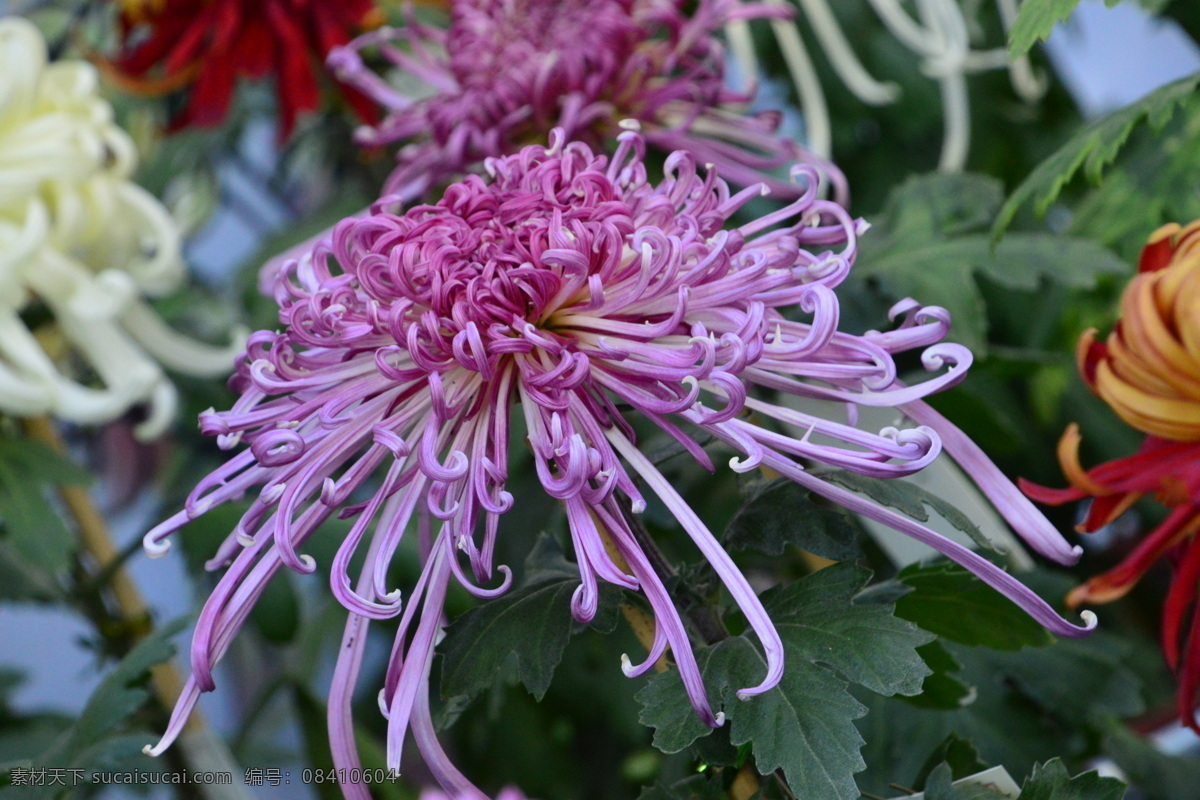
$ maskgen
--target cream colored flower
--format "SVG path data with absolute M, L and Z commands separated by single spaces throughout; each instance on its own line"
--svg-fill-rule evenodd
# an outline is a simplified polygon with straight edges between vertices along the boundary
M 215 348 L 192 341 L 169 328 L 143 300 L 176 289 L 185 278 L 178 229 L 168 212 L 153 196 L 129 180 L 137 161 L 132 139 L 114 123 L 112 107 L 98 95 L 98 75 L 90 63 L 70 60 L 48 64 L 46 44 L 37 28 L 21 18 L 0 19 L 0 411 L 23 416 L 50 414 L 80 424 L 104 424 L 139 403 L 149 403 L 149 416 L 137 431 L 145 438 L 159 434 L 172 419 L 177 395 L 162 366 L 197 376 L 216 376 L 231 370 L 237 347 Z

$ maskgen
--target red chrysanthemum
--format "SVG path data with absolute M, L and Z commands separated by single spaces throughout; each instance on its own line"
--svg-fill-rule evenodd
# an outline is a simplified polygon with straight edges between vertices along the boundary
M 371 0 L 135 0 L 119 0 L 121 48 L 114 59 L 105 63 L 106 72 L 130 91 L 156 94 L 188 89 L 185 109 L 172 122 L 172 129 L 216 126 L 226 117 L 238 79 L 263 79 L 272 74 L 276 84 L 281 119 L 280 138 L 287 138 L 300 114 L 317 109 L 320 99 L 319 75 L 325 54 L 381 20 Z M 344 94 L 360 114 L 369 119 L 374 115 L 373 106 L 352 90 Z
M 1124 596 L 1155 563 L 1167 556 L 1176 568 L 1164 611 L 1162 637 L 1167 662 L 1179 676 L 1178 710 L 1184 723 L 1200 733 L 1195 713 L 1196 696 L 1200 686 L 1200 615 L 1195 609 L 1200 583 L 1200 428 L 1200 220 L 1184 228 L 1173 224 L 1156 231 L 1143 251 L 1137 276 L 1130 282 L 1121 302 L 1122 317 L 1105 342 L 1099 342 L 1093 329 L 1082 336 L 1078 352 L 1080 370 L 1089 386 L 1127 423 L 1148 435 L 1137 453 L 1085 471 L 1079 461 L 1080 432 L 1073 423 L 1059 443 L 1059 459 L 1071 487 L 1055 490 L 1025 482 L 1021 486 L 1031 498 L 1052 505 L 1092 498 L 1089 510 L 1077 529 L 1091 533 L 1113 521 L 1146 495 L 1171 508 L 1165 520 L 1145 537 L 1119 565 L 1076 588 L 1068 597 L 1068 605 L 1109 602 Z

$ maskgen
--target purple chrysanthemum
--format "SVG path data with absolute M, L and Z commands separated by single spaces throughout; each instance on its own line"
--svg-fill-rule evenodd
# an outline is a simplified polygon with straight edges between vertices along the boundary
M 864 223 L 817 195 L 817 173 L 807 165 L 794 170 L 804 189 L 792 204 L 737 228 L 728 222 L 762 187 L 732 193 L 711 169 L 702 175 L 688 153 L 671 154 L 659 185 L 646 180 L 642 136 L 627 130 L 610 159 L 555 132 L 549 148 L 537 145 L 485 163 L 489 178 L 474 175 L 450 187 L 438 203 L 345 220 L 309 255 L 287 266 L 275 289 L 284 331 L 255 333 L 232 384 L 243 395 L 230 411 L 204 413 L 200 426 L 224 447 L 250 446 L 198 485 L 181 511 L 145 537 L 151 554 L 165 552 L 167 536 L 209 509 L 258 488 L 258 497 L 210 564 L 228 568 L 201 613 L 191 652 L 193 675 L 157 753 L 173 739 L 200 693 L 214 688 L 212 671 L 271 577 L 282 567 L 310 574 L 316 565 L 298 550 L 331 514 L 357 518 L 332 563 L 332 591 L 350 613 L 330 696 L 330 729 L 338 767 L 357 767 L 350 711 L 369 621 L 401 617 L 379 704 L 388 720 L 387 763 L 396 769 L 409 726 L 435 775 L 451 792 L 475 792 L 438 746 L 429 717 L 428 672 L 443 621 L 442 603 L 452 576 L 481 598 L 505 591 L 510 570 L 493 590 L 473 584 L 491 579 L 499 518 L 514 504 L 507 489 L 511 411 L 519 409 L 540 484 L 564 506 L 582 582 L 571 603 L 575 618 L 588 621 L 596 611 L 599 580 L 643 592 L 657 620 L 653 645 L 642 665 L 623 664 L 628 676 L 643 674 L 670 648 L 695 711 L 711 726 L 722 723 L 709 704 L 684 625 L 625 516 L 646 508 L 645 489 L 667 507 L 722 579 L 764 647 L 768 674 L 742 697 L 771 690 L 783 674 L 783 647 L 756 594 L 698 516 L 637 446 L 627 412 L 660 427 L 710 471 L 714 464 L 688 431 L 704 431 L 742 454 L 729 462 L 736 472 L 768 467 L 827 498 L 915 537 L 965 565 L 1058 634 L 1082 634 L 1008 574 L 969 550 L 899 514 L 820 479 L 801 463 L 821 463 L 881 478 L 912 474 L 940 455 L 942 436 L 930 426 L 873 433 L 749 396 L 753 388 L 856 405 L 902 406 L 943 430 L 949 447 L 1039 551 L 1067 560 L 1075 554 L 967 439 L 925 407 L 919 398 L 960 381 L 971 358 L 965 347 L 941 342 L 950 325 L 946 311 L 905 300 L 892 309 L 898 328 L 856 336 L 838 331 L 837 287 L 850 271 Z M 385 579 L 402 537 L 415 518 L 424 556 L 423 575 L 405 599 Z M 893 354 L 922 348 L 925 368 L 941 373 L 916 387 L 898 383 Z M 365 539 L 366 558 L 357 579 L 347 569 Z M 349 497 L 370 484 L 369 499 L 348 505 Z
M 449 28 L 442 30 L 411 19 L 404 28 L 373 31 L 330 53 L 329 64 L 335 74 L 379 103 L 386 114 L 382 124 L 359 129 L 359 142 L 370 145 L 405 143 L 385 191 L 407 201 L 421 196 L 436 181 L 458 173 L 488 157 L 510 154 L 531 141 L 542 141 L 548 130 L 561 127 L 569 140 L 582 141 L 598 149 L 617 135 L 619 120 L 636 119 L 642 124 L 646 141 L 666 152 L 686 149 L 701 163 L 717 164 L 724 178 L 742 186 L 766 181 L 778 196 L 794 196 L 795 187 L 766 173 L 801 160 L 820 165 L 844 197 L 844 182 L 837 169 L 776 134 L 779 114 L 741 114 L 750 96 L 727 88 L 724 46 L 717 35 L 730 22 L 754 17 L 791 16 L 788 7 L 740 3 L 735 0 L 702 0 L 691 5 L 675 0 L 453 0 Z M 419 98 L 395 87 L 363 65 L 362 50 L 376 50 L 398 71 L 431 87 L 432 95 Z

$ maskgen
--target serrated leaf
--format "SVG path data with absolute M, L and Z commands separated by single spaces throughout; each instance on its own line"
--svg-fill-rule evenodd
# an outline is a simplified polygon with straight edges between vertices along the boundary
M 787 632 L 808 660 L 832 667 L 846 679 L 884 695 L 912 695 L 920 692 L 923 680 L 931 672 L 916 650 L 934 640 L 933 635 L 919 629 L 916 625 L 893 616 L 894 607 L 890 604 L 854 602 L 854 598 L 865 587 L 871 576 L 870 570 L 850 564 L 838 564 L 819 571 L 788 586 L 766 592 L 761 599 L 781 635 Z
M 1094 288 L 1099 275 L 1122 275 L 1130 271 L 1127 264 L 1106 248 L 1090 240 L 1061 235 L 1034 233 L 1013 233 L 994 245 L 987 234 L 976 234 L 943 241 L 932 241 L 912 250 L 888 253 L 872 263 L 872 272 L 890 276 L 909 270 L 929 271 L 938 275 L 954 270 L 978 271 L 1002 286 L 1020 290 L 1036 290 L 1044 278 L 1069 287 L 1087 289 Z
M 856 543 L 858 532 L 844 511 L 817 504 L 809 492 L 788 479 L 778 479 L 761 485 L 734 515 L 725 530 L 722 539 L 727 548 L 738 551 L 751 550 L 768 555 L 781 555 L 789 544 L 833 561 L 844 561 L 856 558 L 861 553 Z
M 931 673 L 925 677 L 920 693 L 910 697 L 904 697 L 905 701 L 919 708 L 953 710 L 969 704 L 975 698 L 975 688 L 964 681 L 958 673 L 963 669 L 961 664 L 941 641 L 936 640 L 918 648 L 917 652 L 924 660 Z
M 912 177 L 893 190 L 876 226 L 861 240 L 861 254 L 855 265 L 857 276 L 876 278 L 893 297 L 915 297 L 924 304 L 941 306 L 950 311 L 953 322 L 951 338 L 981 354 L 987 342 L 987 316 L 984 296 L 973 277 L 977 272 L 1006 287 L 1021 290 L 1036 290 L 1044 279 L 1075 288 L 1094 288 L 1098 275 L 1127 273 L 1126 263 L 1096 242 L 1081 238 L 1043 234 L 1014 234 L 996 244 L 985 231 L 1003 202 L 1001 182 L 986 176 L 969 174 L 949 175 L 937 173 Z
M 789 665 L 779 686 L 772 691 L 740 701 L 735 690 L 759 683 L 767 665 L 761 653 L 746 638 L 738 637 L 718 644 L 705 672 L 706 682 L 720 698 L 731 725 L 730 737 L 735 746 L 752 742 L 757 768 L 764 775 L 781 768 L 795 796 L 833 800 L 856 800 L 860 796 L 852 775 L 866 767 L 859 752 L 863 741 L 852 722 L 866 711 L 847 691 L 845 683 L 824 669 L 804 660 L 804 652 L 793 639 L 785 639 L 785 655 Z
M 723 710 L 729 721 L 729 738 L 733 745 L 751 744 L 758 770 L 764 774 L 781 767 L 795 796 L 839 800 L 858 797 L 853 775 L 865 766 L 858 751 L 862 741 L 852 724 L 864 709 L 847 691 L 847 679 L 886 693 L 917 692 L 927 671 L 915 648 L 930 641 L 930 636 L 892 617 L 892 606 L 871 595 L 856 603 L 871 573 L 848 563 L 823 569 L 789 586 L 764 593 L 763 600 L 783 642 L 786 664 L 783 681 L 773 690 L 745 700 L 737 699 L 737 690 L 759 684 L 766 669 L 765 658 L 748 635 L 727 639 L 697 652 L 697 661 L 714 707 Z M 710 733 L 690 706 L 678 675 L 671 672 L 654 677 L 636 696 L 642 707 L 640 721 L 655 728 L 654 745 L 665 752 L 678 752 Z
M 946 764 L 940 764 L 931 773 L 925 788 L 925 800 L 1008 800 L 1008 796 L 997 791 L 987 786 L 978 784 L 953 785 L 950 767 Z
M 526 579 L 524 585 L 466 612 L 451 624 L 439 649 L 443 655 L 441 692 L 445 699 L 455 698 L 460 703 L 469 702 L 494 684 L 497 676 L 515 662 L 517 678 L 534 697 L 540 700 L 548 689 L 555 669 L 560 662 L 572 630 L 573 621 L 570 610 L 571 596 L 580 584 L 578 570 L 567 562 L 553 539 L 543 534 L 535 545 L 526 563 Z
M 956 564 L 940 562 L 928 565 L 912 565 L 899 572 L 898 579 L 915 590 L 896 602 L 896 615 L 913 622 L 925 630 L 961 644 L 1005 650 L 1015 650 L 1029 646 L 1037 647 L 1049 644 L 1055 640 L 1046 630 L 1008 599 Z
M 1101 777 L 1096 771 L 1084 773 L 1072 778 L 1060 759 L 1057 758 L 1043 764 L 1035 766 L 1032 773 L 1026 780 L 1018 800 L 1122 800 L 1126 791 L 1125 784 L 1114 778 Z
M 1106 166 L 1114 161 L 1135 127 L 1145 122 L 1155 131 L 1161 130 L 1170 119 L 1179 105 L 1194 97 L 1200 85 L 1200 72 L 1173 82 L 1091 124 L 1073 136 L 1053 154 L 1036 167 L 1008 198 L 997 217 L 992 230 L 992 238 L 999 241 L 1020 208 L 1028 202 L 1033 202 L 1035 213 L 1042 215 L 1080 168 L 1091 182 L 1098 182 Z
M 736 690 L 758 684 L 765 670 L 765 658 L 749 640 L 741 636 L 727 639 L 696 654 L 711 699 L 727 714 L 731 740 L 736 746 L 751 742 L 758 770 L 765 774 L 782 767 L 792 791 L 799 797 L 853 800 L 859 796 L 852 775 L 865 767 L 859 752 L 862 740 L 852 723 L 865 709 L 847 693 L 845 683 L 830 672 L 809 662 L 790 638 L 784 642 L 788 666 L 779 686 L 767 693 L 744 700 L 737 699 Z M 654 677 L 636 696 L 643 705 L 640 721 L 655 728 L 654 745 L 665 753 L 679 752 L 710 731 L 693 712 L 677 674 L 668 673 Z
M 516 662 L 518 679 L 536 699 L 542 699 L 548 687 L 571 634 L 570 598 L 579 584 L 578 580 L 560 579 L 518 589 L 469 611 L 452 624 L 443 643 L 442 693 L 444 698 L 459 697 L 472 699 L 491 687 L 496 677 L 511 659 Z
M 1036 41 L 1045 41 L 1056 24 L 1071 15 L 1080 0 L 1024 0 L 1009 33 L 1009 57 L 1015 59 L 1027 54 Z M 1109 5 L 1115 4 L 1110 0 Z
M 981 758 L 974 745 L 956 734 L 951 734 L 943 740 L 928 758 L 925 766 L 914 782 L 915 787 L 925 787 L 936 770 L 940 767 L 948 767 L 950 782 L 981 772 L 989 767 Z
M 931 509 L 956 529 L 966 534 L 976 545 L 985 550 L 997 551 L 997 547 L 984 535 L 970 518 L 951 503 L 910 482 L 900 479 L 880 479 L 842 470 L 819 473 L 821 478 L 867 496 L 878 503 L 892 508 L 920 522 L 927 522 L 930 517 L 927 509 Z
M 46 756 L 45 763 L 57 763 L 70 753 L 97 742 L 138 709 L 148 699 L 148 692 L 140 686 L 147 678 L 151 668 L 171 658 L 176 649 L 170 639 L 184 627 L 186 619 L 180 618 L 166 624 L 138 643 L 104 679 L 93 693 L 76 723 L 66 737 Z

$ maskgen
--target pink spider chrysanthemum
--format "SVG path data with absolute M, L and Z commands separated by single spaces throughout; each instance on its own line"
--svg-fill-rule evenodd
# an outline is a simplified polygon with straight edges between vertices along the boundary
M 151 554 L 166 550 L 166 537 L 209 509 L 257 489 L 257 499 L 210 563 L 227 569 L 200 616 L 190 656 L 194 672 L 157 753 L 172 741 L 200 693 L 214 688 L 212 671 L 271 577 L 282 567 L 310 574 L 316 565 L 300 548 L 330 514 L 357 518 L 332 563 L 332 591 L 350 613 L 328 703 L 335 762 L 344 769 L 357 766 L 350 711 L 369 621 L 401 617 L 379 703 L 389 721 L 387 760 L 396 769 L 409 727 L 436 777 L 452 792 L 475 792 L 438 746 L 429 717 L 428 672 L 443 622 L 442 602 L 452 577 L 480 597 L 496 596 L 511 582 L 507 566 L 497 588 L 478 587 L 493 577 L 498 520 L 515 502 L 505 487 L 510 459 L 510 411 L 519 410 L 541 487 L 564 506 L 582 582 L 572 601 L 573 615 L 584 622 L 596 614 L 599 580 L 643 593 L 657 619 L 655 639 L 642 665 L 623 664 L 627 675 L 642 675 L 670 648 L 695 712 L 712 727 L 723 720 L 710 706 L 684 624 L 628 522 L 653 495 L 663 502 L 718 574 L 764 646 L 768 673 L 742 697 L 769 691 L 785 668 L 780 638 L 751 587 L 707 527 L 638 447 L 628 415 L 641 417 L 672 436 L 703 466 L 714 466 L 691 432 L 706 432 L 741 454 L 729 463 L 738 472 L 765 466 L 836 502 L 915 537 L 965 565 L 1059 635 L 1083 634 L 1003 570 L 980 556 L 887 508 L 825 481 L 801 465 L 816 462 L 879 477 L 911 475 L 940 455 L 942 437 L 1032 544 L 1064 561 L 1077 554 L 966 439 L 919 400 L 960 380 L 971 359 L 965 347 L 940 342 L 950 326 L 946 311 L 904 300 L 892 313 L 903 320 L 895 330 L 854 335 L 839 332 L 836 288 L 850 272 L 864 223 L 817 195 L 817 173 L 808 165 L 794 171 L 804 189 L 792 204 L 737 228 L 730 218 L 763 188 L 732 192 L 713 170 L 700 174 L 690 154 L 673 153 L 657 186 L 646 178 L 643 137 L 627 130 L 610 159 L 554 132 L 550 143 L 486 162 L 487 174 L 452 184 L 438 203 L 345 220 L 307 256 L 288 265 L 275 287 L 284 331 L 256 333 L 232 383 L 242 396 L 230 411 L 204 413 L 200 426 L 223 446 L 250 445 L 195 488 L 185 509 L 146 535 Z M 902 406 L 936 426 L 873 433 L 750 396 L 756 387 L 775 397 L 785 393 L 852 404 Z M 422 518 L 424 572 L 406 597 L 386 583 L 389 567 L 410 521 Z M 893 354 L 922 348 L 925 368 L 940 374 L 914 387 L 898 383 Z M 347 572 L 353 555 L 365 546 L 365 561 L 356 579 Z M 350 496 L 369 485 L 368 498 L 348 506 Z
M 844 198 L 845 186 L 839 170 L 777 134 L 778 113 L 742 114 L 751 95 L 727 88 L 724 44 L 717 36 L 728 23 L 755 17 L 791 17 L 788 7 L 742 3 L 737 0 L 701 0 L 695 4 L 672 0 L 453 0 L 448 28 L 444 30 L 410 19 L 405 27 L 373 31 L 330 53 L 329 66 L 342 80 L 378 102 L 386 115 L 381 124 L 361 128 L 357 137 L 363 145 L 403 144 L 385 191 L 407 201 L 421 196 L 431 185 L 491 157 L 512 153 L 531 141 L 541 141 L 550 128 L 562 128 L 569 140 L 582 141 L 598 149 L 617 135 L 619 121 L 634 118 L 642 124 L 646 141 L 665 152 L 687 150 L 701 163 L 717 163 L 724 178 L 743 186 L 765 181 L 780 196 L 794 196 L 795 187 L 770 175 L 773 170 L 803 160 L 819 165 Z M 395 70 L 432 88 L 429 96 L 416 96 L 397 88 L 364 65 L 363 51 L 377 51 Z

